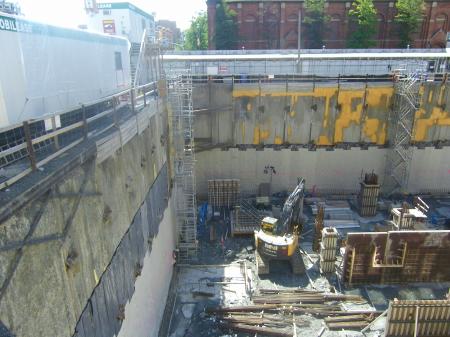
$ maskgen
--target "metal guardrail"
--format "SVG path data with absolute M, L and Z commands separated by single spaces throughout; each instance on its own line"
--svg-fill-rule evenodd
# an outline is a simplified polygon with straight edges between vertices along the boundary
M 432 48 L 387 49 L 379 49 L 375 48 L 367 49 L 331 49 L 327 48 L 323 49 L 305 49 L 301 48 L 301 54 L 333 54 L 337 53 L 342 55 L 353 53 L 368 55 L 380 53 L 390 54 L 394 53 L 413 54 L 442 53 L 446 53 L 446 49 Z M 237 49 L 235 50 L 200 50 L 196 51 L 188 50 L 165 51 L 165 55 L 243 55 L 256 54 L 275 55 L 298 54 L 298 49 Z
M 72 109 L 49 116 L 44 116 L 38 119 L 28 120 L 21 123 L 0 129 L 0 190 L 8 187 L 67 151 L 89 138 L 103 133 L 113 127 L 117 127 L 121 121 L 135 115 L 140 110 L 146 107 L 151 99 L 158 96 L 157 82 L 152 82 L 135 88 L 130 88 L 112 95 L 86 103 Z
M 199 74 L 191 76 L 194 84 L 201 83 L 223 83 L 227 84 L 276 83 L 322 83 L 320 82 L 327 83 L 333 82 L 340 83 L 362 82 L 360 83 L 373 82 L 393 82 L 396 80 L 394 71 L 392 74 L 378 75 L 352 76 L 341 75 L 335 76 L 312 76 L 293 74 L 267 75 L 268 74 L 245 75 L 213 75 Z M 441 82 L 447 80 L 447 73 L 442 74 L 428 74 L 425 81 L 430 82 Z

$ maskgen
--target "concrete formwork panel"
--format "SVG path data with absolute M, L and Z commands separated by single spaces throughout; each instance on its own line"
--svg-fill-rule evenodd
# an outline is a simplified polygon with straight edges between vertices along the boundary
M 344 282 L 348 284 L 391 283 L 428 282 L 450 282 L 450 265 L 447 257 L 450 246 L 450 231 L 394 231 L 396 232 L 366 233 L 349 233 L 347 237 L 346 251 L 344 256 L 343 275 Z

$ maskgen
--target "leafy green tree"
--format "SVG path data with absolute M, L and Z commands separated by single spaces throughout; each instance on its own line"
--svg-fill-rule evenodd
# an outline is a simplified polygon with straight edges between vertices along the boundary
M 423 15 L 424 7 L 424 0 L 399 0 L 396 2 L 396 6 L 398 13 L 395 18 L 395 20 L 399 25 L 399 35 L 401 42 L 401 47 L 406 47 L 412 44 L 412 35 L 416 33 L 421 23 L 421 19 Z
M 221 50 L 226 50 L 235 49 L 237 45 L 238 41 L 238 30 L 236 20 L 236 12 L 230 9 L 228 5 L 225 0 L 221 0 L 217 5 L 216 9 L 215 24 L 215 34 L 214 38 L 216 47 L 216 49 Z
M 330 19 L 325 13 L 325 0 L 305 0 L 304 7 L 305 5 L 305 16 L 303 20 L 303 25 L 307 29 L 303 32 L 301 32 L 308 42 L 305 46 L 307 48 L 322 48 L 323 44 L 323 40 L 325 28 L 325 23 Z
M 349 12 L 350 16 L 354 18 L 357 26 L 355 31 L 351 35 L 348 41 L 348 48 L 368 48 L 372 47 L 376 45 L 376 41 L 374 40 L 374 36 L 377 31 L 377 12 L 375 8 L 372 0 L 355 0 L 352 5 L 352 7 Z
M 190 28 L 185 31 L 184 49 L 189 50 L 204 50 L 208 49 L 208 24 L 207 13 L 202 12 L 197 16 L 192 19 Z

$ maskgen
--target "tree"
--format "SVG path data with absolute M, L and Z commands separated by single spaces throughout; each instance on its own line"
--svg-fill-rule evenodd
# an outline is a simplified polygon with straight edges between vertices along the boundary
M 304 7 L 305 5 L 305 17 L 303 22 L 306 27 L 305 34 L 303 34 L 308 42 L 308 44 L 305 44 L 306 48 L 322 48 L 323 44 L 323 40 L 325 23 L 330 19 L 325 13 L 325 0 L 305 0 Z
M 208 49 L 208 24 L 207 13 L 201 12 L 198 16 L 193 18 L 191 22 L 191 25 L 189 29 L 185 31 L 184 49 L 189 50 L 204 50 Z
M 399 0 L 396 2 L 396 6 L 398 13 L 395 18 L 395 20 L 399 25 L 399 35 L 401 42 L 401 47 L 406 47 L 412 44 L 412 35 L 417 32 L 420 25 L 424 9 L 424 0 Z
M 226 50 L 235 49 L 237 45 L 238 39 L 238 30 L 236 20 L 236 12 L 230 9 L 228 5 L 225 0 L 221 0 L 217 5 L 216 9 L 215 24 L 215 34 L 214 39 L 215 41 L 216 49 L 221 50 Z
M 374 40 L 374 36 L 377 31 L 377 12 L 375 8 L 372 0 L 355 0 L 349 13 L 356 21 L 357 26 L 355 31 L 351 35 L 349 40 L 347 44 L 349 48 L 368 48 L 372 47 L 376 45 L 376 41 Z

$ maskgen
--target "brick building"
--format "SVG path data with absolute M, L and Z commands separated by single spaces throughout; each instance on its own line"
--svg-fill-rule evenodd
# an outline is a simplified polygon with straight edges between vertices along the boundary
M 300 10 L 303 19 L 305 17 L 304 0 L 227 0 L 230 7 L 237 13 L 236 17 L 240 39 L 237 48 L 256 49 L 296 49 L 298 45 L 298 15 Z M 450 30 L 450 0 L 439 0 L 435 1 L 425 0 L 425 8 L 423 22 L 411 48 L 445 48 L 447 34 Z M 330 19 L 324 27 L 324 45 L 329 49 L 346 47 L 346 42 L 355 26 L 352 22 L 349 12 L 353 0 L 330 0 L 326 2 L 326 13 Z M 399 47 L 398 28 L 394 20 L 396 9 L 394 0 L 373 0 L 378 13 L 378 30 L 375 37 L 377 41 L 377 48 L 394 48 Z M 215 19 L 216 5 L 219 0 L 207 0 L 208 10 L 209 49 L 215 49 L 214 39 L 215 29 Z M 301 33 L 301 48 L 309 48 L 311 44 L 306 35 Z M 302 25 L 301 32 L 305 31 Z

